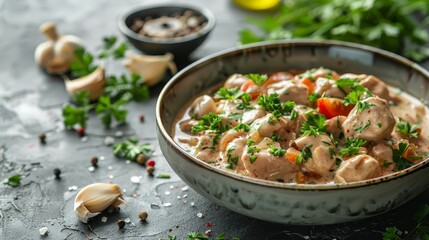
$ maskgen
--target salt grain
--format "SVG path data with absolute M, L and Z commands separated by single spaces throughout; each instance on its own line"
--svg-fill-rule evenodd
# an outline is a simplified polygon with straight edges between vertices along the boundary
M 68 191 L 75 191 L 79 188 L 78 187 L 74 185 L 75 186 L 70 186 L 68 189 Z
M 177 199 L 181 199 L 181 196 L 177 196 Z
M 105 223 L 106 221 L 107 223 L 108 218 L 104 216 L 101 218 L 101 222 Z
M 184 197 L 182 198 L 187 198 L 188 195 L 186 194 L 182 196 Z
M 100 161 L 104 161 L 105 160 L 105 156 L 101 156 L 98 158 Z
M 173 204 L 169 203 L 164 203 L 163 205 L 166 207 L 169 207 Z
M 172 193 L 169 191 L 165 191 L 165 195 L 170 195 Z
M 183 203 L 186 204 L 187 202 L 187 200 L 184 200 Z
M 136 184 L 140 183 L 141 177 L 139 176 L 132 176 L 130 179 L 131 182 Z
M 174 189 L 174 186 L 172 185 L 170 185 L 170 189 Z
M 122 137 L 123 137 L 123 132 L 121 131 L 117 131 L 116 133 L 115 131 L 115 136 L 119 138 Z
M 184 191 L 188 191 L 189 187 L 187 186 L 184 187 L 180 190 Z
M 130 218 L 126 218 L 125 220 L 124 218 L 125 223 L 130 223 L 131 222 Z
M 81 142 L 87 142 L 88 141 L 88 137 L 86 136 L 85 136 L 81 138 Z
M 130 164 L 132 162 L 130 160 L 126 160 L 126 164 Z
M 46 227 L 43 227 L 39 229 L 39 232 L 41 236 L 47 236 L 49 231 L 50 230 Z
M 198 214 L 197 212 L 197 217 L 202 218 L 203 216 L 203 215 L 200 211 Z
M 93 172 L 95 171 L 95 167 L 94 166 L 90 166 L 89 168 L 88 166 L 88 171 Z
M 195 203 L 193 202 L 189 203 L 192 205 L 190 206 L 195 206 Z
M 114 138 L 109 136 L 108 136 L 104 139 L 104 143 L 106 146 L 110 146 L 114 144 Z
M 114 168 L 112 166 L 108 166 L 108 170 L 112 170 Z
M 108 177 L 109 179 L 113 179 L 115 177 L 113 175 L 109 175 Z

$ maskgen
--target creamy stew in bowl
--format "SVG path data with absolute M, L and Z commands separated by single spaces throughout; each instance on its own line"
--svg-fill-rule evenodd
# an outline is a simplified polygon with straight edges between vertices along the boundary
M 405 169 L 427 158 L 429 150 L 428 121 L 427 109 L 421 102 L 408 94 L 390 86 L 375 76 L 370 75 L 346 73 L 341 75 L 327 68 L 318 68 L 299 73 L 292 71 L 275 73 L 270 75 L 260 74 L 233 74 L 220 86 L 194 99 L 178 116 L 176 126 L 173 133 L 175 141 L 185 150 L 201 160 L 225 170 L 256 178 L 274 181 L 305 184 L 346 183 L 372 179 Z

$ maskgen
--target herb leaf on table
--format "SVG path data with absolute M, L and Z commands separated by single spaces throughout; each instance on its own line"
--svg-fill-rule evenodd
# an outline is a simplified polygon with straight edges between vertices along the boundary
M 282 5 L 277 15 L 261 18 L 250 18 L 246 20 L 254 27 L 242 29 L 239 34 L 241 44 L 245 44 L 269 40 L 297 38 L 332 39 L 360 43 L 380 48 L 403 55 L 415 61 L 422 61 L 429 56 L 429 48 L 425 46 L 429 41 L 429 35 L 425 28 L 429 25 L 429 5 L 426 0 L 408 0 L 400 1 L 392 0 L 378 1 L 356 0 L 342 0 L 338 1 L 324 0 L 317 1 L 307 0 L 294 1 L 286 0 Z M 412 18 L 417 15 L 423 16 L 420 22 Z
M 72 63 L 71 61 L 70 67 L 71 75 L 74 77 L 79 78 L 87 75 L 91 73 L 98 67 L 97 65 L 93 63 L 94 58 L 92 54 L 88 52 L 83 48 L 79 48 L 75 50 L 75 59 Z
M 403 238 L 402 238 L 396 233 L 400 230 L 396 227 L 388 227 L 383 234 L 383 240 L 403 240 L 410 239 L 415 233 L 420 239 L 425 240 L 429 239 L 429 205 L 425 204 L 421 209 L 419 209 L 415 216 L 415 221 L 416 219 L 417 225 Z
M 141 154 L 147 155 L 152 153 L 153 151 L 153 147 L 148 143 L 143 144 L 139 144 L 138 140 L 131 138 L 130 138 L 120 142 L 116 143 L 113 147 L 113 151 L 114 155 L 121 158 L 125 158 L 128 160 L 132 161 L 136 161 L 138 155 Z
M 125 53 L 128 49 L 128 44 L 125 42 L 119 43 L 119 45 L 115 47 L 115 45 L 117 45 L 118 40 L 116 36 L 108 36 L 103 38 L 103 44 L 101 48 L 101 52 L 98 56 L 98 58 L 102 59 L 106 59 L 110 57 L 112 57 L 115 59 L 119 59 L 124 57 Z
M 21 182 L 21 177 L 18 173 L 17 175 L 12 176 L 4 180 L 3 183 L 15 188 L 16 187 L 20 186 Z
M 87 91 L 81 91 L 73 96 L 72 101 L 78 105 L 74 105 L 68 104 L 63 107 L 62 114 L 63 118 L 63 122 L 66 128 L 71 128 L 78 124 L 82 127 L 85 128 L 87 123 L 88 115 L 89 110 L 93 107 L 89 102 L 89 95 Z
M 131 74 L 129 78 L 125 75 L 121 75 L 120 77 L 114 76 L 109 76 L 107 80 L 106 84 L 104 88 L 104 93 L 112 99 L 118 99 L 127 94 L 131 95 L 132 100 L 139 102 L 148 99 L 150 94 L 148 87 L 144 84 L 144 80 L 139 75 L 135 74 Z
M 111 123 L 114 118 L 117 122 L 121 123 L 125 122 L 128 112 L 126 109 L 123 109 L 123 105 L 128 102 L 127 101 L 127 97 L 125 96 L 113 103 L 112 103 L 110 98 L 106 96 L 101 96 L 99 99 L 96 109 L 96 111 L 97 115 L 101 116 L 102 123 L 107 127 L 110 127 Z

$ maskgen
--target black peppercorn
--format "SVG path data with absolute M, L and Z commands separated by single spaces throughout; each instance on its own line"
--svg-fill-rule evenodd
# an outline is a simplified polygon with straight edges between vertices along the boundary
M 41 133 L 39 136 L 40 143 L 42 144 L 46 144 L 46 137 L 45 133 Z
M 91 165 L 96 168 L 98 167 L 98 158 L 95 156 L 91 158 Z
M 61 178 L 60 173 L 61 175 L 61 170 L 59 168 L 55 168 L 53 171 L 54 174 L 56 179 L 60 179 Z
M 123 229 L 125 226 L 125 221 L 123 220 L 118 220 L 117 222 L 119 229 Z

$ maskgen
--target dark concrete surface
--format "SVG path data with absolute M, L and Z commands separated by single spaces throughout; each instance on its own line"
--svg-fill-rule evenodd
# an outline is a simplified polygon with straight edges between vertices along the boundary
M 429 202 L 429 191 L 425 192 L 416 199 L 389 213 L 362 221 L 328 226 L 293 226 L 270 223 L 243 216 L 213 204 L 190 189 L 182 192 L 185 185 L 173 172 L 156 146 L 156 172 L 171 173 L 172 179 L 160 179 L 149 177 L 143 167 L 114 157 L 111 148 L 103 144 L 105 136 L 114 136 L 120 130 L 126 135 L 135 135 L 143 141 L 157 145 L 154 114 L 157 95 L 162 87 L 162 83 L 151 90 L 151 100 L 141 103 L 131 103 L 126 106 L 130 112 L 126 125 L 108 130 L 102 127 L 93 112 L 87 129 L 89 141 L 83 142 L 74 131 L 64 131 L 61 118 L 61 106 L 69 100 L 62 78 L 48 75 L 36 66 L 33 59 L 34 48 L 45 39 L 38 31 L 39 25 L 47 20 L 56 22 L 60 32 L 79 35 L 85 42 L 89 50 L 93 50 L 100 42 L 102 37 L 111 34 L 119 34 L 116 25 L 117 15 L 139 4 L 158 1 L 70 0 L 66 1 L 46 0 L 0 0 L 0 181 L 17 173 L 23 176 L 22 185 L 16 189 L 0 183 L 0 239 L 167 239 L 168 234 L 177 235 L 177 239 L 185 239 L 187 232 L 212 230 L 212 237 L 224 231 L 227 237 L 237 236 L 243 239 L 265 239 L 269 240 L 286 239 L 380 239 L 385 228 L 393 225 L 408 232 L 414 225 L 414 212 L 422 205 Z M 73 202 L 76 191 L 68 191 L 73 185 L 79 189 L 89 183 L 110 181 L 119 184 L 126 192 L 128 204 L 116 215 L 102 215 L 91 220 L 89 224 L 80 223 L 73 213 Z M 243 26 L 244 18 L 248 13 L 236 8 L 227 0 L 206 1 L 202 0 L 189 1 L 195 4 L 209 7 L 217 18 L 217 26 L 207 42 L 191 55 L 193 60 L 214 52 L 236 45 L 238 29 Z M 105 157 L 99 164 L 99 168 L 93 172 L 88 171 L 91 156 Z M 147 223 L 141 224 L 137 216 L 140 210 L 148 210 L 149 216 Z M 107 70 L 112 73 L 123 71 L 119 63 L 112 63 Z M 38 135 L 42 132 L 47 132 L 47 145 L 39 144 Z M 52 173 L 54 168 L 61 168 L 62 180 L 55 180 Z M 130 219 L 123 230 L 118 230 L 116 220 Z M 46 238 L 39 235 L 39 227 L 49 227 L 49 234 Z M 130 182 L 130 176 L 142 176 L 140 184 Z M 139 117 L 143 113 L 147 120 L 140 124 Z M 107 216 L 107 222 L 101 222 L 101 216 Z M 198 217 L 197 213 L 203 213 L 203 218 Z M 172 203 L 167 208 L 164 203 Z M 210 228 L 206 223 L 213 223 Z

